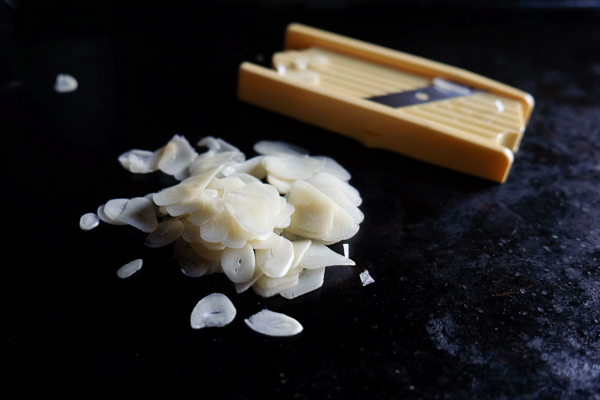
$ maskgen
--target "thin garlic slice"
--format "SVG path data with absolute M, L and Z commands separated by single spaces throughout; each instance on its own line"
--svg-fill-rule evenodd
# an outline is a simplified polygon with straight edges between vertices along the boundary
M 154 231 L 158 228 L 158 221 L 155 212 L 153 202 L 147 198 L 139 197 L 129 200 L 123 212 L 118 217 L 119 220 L 133 226 L 146 233 L 150 233 Z
M 236 316 L 237 312 L 232 302 L 223 293 L 214 293 L 205 297 L 198 302 L 191 313 L 190 322 L 192 329 L 199 329 L 207 327 L 222 327 L 228 325 Z
M 231 281 L 235 283 L 245 282 L 251 278 L 255 269 L 255 255 L 252 248 L 248 243 L 240 249 L 226 248 L 223 252 L 221 260 L 221 266 L 224 272 Z
M 313 242 L 303 256 L 300 261 L 299 265 L 308 269 L 314 269 L 331 266 L 336 266 L 347 265 L 351 266 L 356 265 L 354 261 L 339 254 L 322 244 Z
M 201 174 L 197 175 L 184 180 L 176 185 L 165 189 L 155 194 L 153 197 L 155 203 L 160 206 L 165 206 L 192 201 L 202 193 L 202 192 L 214 177 L 221 167 L 214 167 Z
M 85 231 L 88 231 L 98 226 L 99 224 L 99 217 L 94 213 L 85 213 L 80 219 L 80 228 Z
M 166 174 L 173 175 L 180 173 L 184 169 L 190 166 L 197 156 L 197 153 L 189 143 L 186 138 L 180 135 L 174 135 L 173 137 L 165 147 L 158 163 L 158 168 Z
M 289 299 L 295 298 L 315 290 L 319 288 L 323 285 L 324 281 L 325 267 L 321 268 L 315 269 L 306 269 L 300 273 L 298 280 L 298 284 L 292 288 L 284 290 L 279 293 L 282 297 Z
M 299 334 L 303 329 L 302 325 L 296 320 L 284 314 L 275 312 L 266 309 L 244 320 L 245 322 L 252 330 L 268 336 L 281 337 L 293 336 Z
M 300 156 L 309 154 L 307 150 L 303 148 L 289 143 L 277 141 L 268 141 L 260 141 L 255 144 L 253 148 L 256 153 L 264 155 L 283 154 L 300 155 Z
M 293 287 L 298 284 L 300 269 L 295 273 L 291 273 L 279 278 L 271 278 L 265 274 L 258 278 L 252 286 L 253 291 L 261 297 L 268 298 L 277 295 L 282 291 Z
M 176 219 L 167 219 L 160 222 L 157 229 L 146 237 L 146 243 L 145 243 L 148 247 L 155 248 L 162 247 L 174 242 L 181 236 L 181 233 L 184 228 L 184 226 L 182 222 Z
M 260 249 L 256 250 L 256 265 L 268 276 L 274 278 L 279 278 L 284 276 L 290 268 L 294 259 L 294 247 L 291 241 L 284 238 L 282 240 L 279 244 L 268 249 Z
M 143 150 L 134 149 L 119 155 L 118 160 L 125 169 L 133 173 L 150 173 L 158 170 L 158 162 L 160 153 Z
M 258 279 L 264 275 L 264 273 L 259 269 L 261 268 L 255 268 L 252 277 L 248 280 L 244 282 L 240 282 L 234 283 L 235 288 L 237 293 L 241 293 L 245 291 L 253 285 Z
M 98 209 L 98 214 L 99 218 L 105 222 L 115 225 L 126 225 L 126 223 L 120 220 L 119 221 L 119 217 L 125 209 L 130 199 L 124 199 L 121 198 L 109 200 L 101 209 L 102 210 Z
M 141 259 L 137 259 L 135 260 L 130 262 L 124 265 L 117 270 L 117 274 L 119 278 L 123 279 L 127 278 L 131 276 L 142 268 L 143 260 Z

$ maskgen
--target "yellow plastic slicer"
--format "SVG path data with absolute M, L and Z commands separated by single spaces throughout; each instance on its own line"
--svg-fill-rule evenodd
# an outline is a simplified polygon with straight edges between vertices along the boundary
M 533 98 L 527 93 L 473 73 L 451 66 L 299 24 L 292 24 L 287 27 L 284 51 L 273 55 L 273 69 L 246 62 L 239 67 L 238 96 L 240 100 L 352 137 L 369 147 L 388 149 L 410 157 L 497 182 L 505 182 L 534 105 Z

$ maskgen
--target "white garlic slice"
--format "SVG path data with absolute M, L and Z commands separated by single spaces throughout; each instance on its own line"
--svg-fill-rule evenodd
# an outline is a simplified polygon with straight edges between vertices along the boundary
M 359 206 L 362 202 L 362 199 L 357 189 L 346 182 L 329 173 L 322 172 L 306 180 L 309 183 L 319 190 L 330 188 L 333 188 L 341 191 L 347 198 L 350 203 L 355 206 Z
M 275 141 L 265 141 L 258 141 L 253 147 L 254 151 L 259 154 L 266 155 L 280 154 L 303 155 L 307 155 L 308 151 L 301 147 L 291 144 L 285 142 Z
M 99 217 L 94 213 L 85 213 L 80 219 L 80 228 L 85 231 L 88 231 L 98 226 L 99 224 Z
M 198 302 L 191 313 L 190 322 L 192 329 L 199 329 L 207 327 L 222 327 L 228 325 L 236 316 L 237 312 L 232 302 L 223 293 L 214 293 L 205 297 Z
M 221 167 L 214 167 L 201 174 L 186 179 L 174 186 L 165 189 L 155 194 L 153 197 L 155 203 L 160 206 L 166 206 L 179 203 L 183 203 L 193 201 L 198 197 L 214 177 Z
M 238 282 L 234 283 L 235 288 L 237 293 L 241 293 L 245 291 L 253 285 L 258 279 L 264 275 L 264 273 L 259 269 L 261 268 L 255 268 L 252 277 L 248 280 L 244 282 Z
M 155 248 L 162 247 L 174 242 L 181 236 L 181 233 L 184 228 L 184 226 L 182 222 L 176 219 L 167 219 L 159 223 L 157 229 L 151 233 L 146 237 L 146 243 L 145 243 L 148 247 Z
M 330 157 L 322 156 L 313 156 L 313 159 L 318 160 L 322 162 L 319 173 L 327 173 L 343 181 L 347 181 L 351 178 L 351 174 L 336 161 Z
M 268 183 L 276 188 L 280 194 L 284 194 L 288 193 L 291 189 L 291 185 L 292 181 L 290 180 L 280 179 L 273 175 L 268 175 L 267 177 L 267 181 Z
M 124 153 L 119 156 L 118 159 L 122 166 L 127 170 L 133 173 L 150 173 L 158 170 L 158 162 L 160 153 L 143 150 L 134 149 Z
M 253 291 L 260 296 L 266 298 L 274 296 L 278 294 L 282 291 L 293 287 L 298 284 L 300 269 L 292 274 L 291 273 L 279 278 L 273 278 L 264 274 L 258 278 L 252 286 Z
M 59 93 L 65 93 L 75 91 L 78 87 L 78 83 L 76 79 L 72 76 L 68 74 L 58 74 L 55 81 L 54 90 Z
M 137 259 L 135 260 L 130 262 L 124 265 L 117 270 L 117 274 L 119 278 L 123 279 L 127 278 L 131 276 L 142 268 L 143 260 L 141 259 Z
M 268 336 L 281 337 L 293 336 L 300 333 L 303 329 L 302 325 L 296 320 L 284 314 L 271 311 L 266 309 L 244 320 L 245 322 L 252 330 Z
M 322 244 L 313 242 L 304 254 L 299 263 L 303 268 L 314 269 L 331 266 L 336 266 L 347 265 L 351 266 L 356 265 L 354 261 L 339 254 Z
M 291 265 L 290 270 L 296 268 L 299 264 L 301 260 L 306 252 L 310 248 L 312 241 L 310 240 L 298 240 L 292 241 L 294 252 L 294 258 Z
M 223 250 L 221 261 L 221 267 L 228 278 L 235 283 L 247 282 L 253 275 L 255 268 L 255 255 L 252 247 L 248 244 L 247 244 L 240 249 L 227 248 Z
M 321 268 L 315 269 L 305 269 L 301 272 L 299 276 L 297 285 L 289 289 L 284 290 L 279 293 L 282 297 L 289 299 L 295 298 L 315 290 L 319 288 L 323 285 L 324 281 L 325 267 Z
M 197 144 L 198 147 L 202 147 L 205 146 L 209 148 L 209 150 L 219 153 L 231 151 L 241 152 L 238 148 L 223 140 L 219 138 L 215 138 L 211 136 L 207 136 L 200 140 Z
M 178 135 L 174 135 L 167 145 L 164 147 L 158 163 L 158 168 L 165 173 L 171 175 L 177 174 L 184 169 L 190 166 L 191 163 L 195 160 L 198 155 L 197 153 L 189 143 L 185 137 Z
M 118 217 L 122 212 L 125 208 L 128 201 L 128 199 L 115 199 L 116 201 L 111 200 L 104 205 L 101 205 L 97 210 L 97 214 L 100 220 L 107 223 L 114 225 L 127 225 L 118 219 Z M 109 208 L 109 212 L 107 212 L 107 205 Z M 116 215 L 116 217 L 113 216 Z
M 118 217 L 119 220 L 133 226 L 146 233 L 150 233 L 154 231 L 158 228 L 158 221 L 155 213 L 153 201 L 141 197 L 130 199 L 123 212 Z
M 317 173 L 321 167 L 323 162 L 308 156 L 299 156 L 287 154 L 277 154 L 275 155 L 264 156 L 263 164 L 266 169 L 268 174 L 285 180 L 308 179 Z
M 222 172 L 224 176 L 230 176 L 236 173 L 243 173 L 248 174 L 257 178 L 258 179 L 263 179 L 267 176 L 267 172 L 263 165 L 264 156 L 257 156 L 238 164 L 231 165 L 224 168 Z
M 294 259 L 294 247 L 291 241 L 284 238 L 282 240 L 279 244 L 268 249 L 260 249 L 256 250 L 256 265 L 268 276 L 274 278 L 279 278 L 284 276 L 289 270 Z

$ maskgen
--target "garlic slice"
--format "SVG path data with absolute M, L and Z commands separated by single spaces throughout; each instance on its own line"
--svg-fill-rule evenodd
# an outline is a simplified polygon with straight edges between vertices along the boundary
M 278 244 L 268 249 L 256 249 L 256 265 L 268 276 L 274 278 L 279 278 L 284 276 L 289 270 L 294 259 L 294 247 L 291 241 L 290 241 L 282 237 L 282 241 Z
M 270 277 L 265 274 L 259 277 L 252 286 L 253 291 L 260 296 L 266 298 L 274 296 L 278 294 L 282 291 L 298 285 L 300 269 L 295 273 L 291 274 L 291 273 L 279 278 L 274 278 Z
M 126 225 L 126 223 L 120 220 L 119 221 L 119 216 L 123 213 L 129 201 L 129 199 L 118 198 L 120 199 L 115 199 L 109 200 L 98 214 L 101 219 L 106 222 L 115 225 Z
M 174 135 L 167 145 L 164 147 L 158 163 L 158 168 L 165 173 L 171 175 L 176 175 L 189 166 L 195 160 L 198 155 L 196 151 L 192 147 L 184 136 Z
M 223 293 L 214 293 L 205 297 L 198 302 L 191 313 L 190 322 L 192 329 L 199 329 L 207 327 L 222 327 L 228 325 L 236 316 L 237 312 L 232 302 Z
M 315 290 L 319 288 L 323 285 L 324 281 L 325 267 L 315 269 L 306 269 L 301 272 L 298 279 L 298 284 L 288 289 L 284 290 L 279 293 L 282 297 L 289 299 L 295 298 Z
M 283 154 L 299 155 L 300 156 L 308 154 L 308 151 L 303 148 L 289 143 L 277 141 L 268 141 L 260 141 L 255 144 L 253 148 L 256 153 L 264 155 Z
M 255 256 L 254 252 L 249 244 L 247 244 L 240 249 L 227 248 L 223 250 L 221 261 L 221 266 L 224 272 L 231 281 L 235 283 L 245 282 L 251 278 L 255 269 Z
M 128 201 L 124 210 L 118 217 L 119 220 L 133 226 L 146 233 L 150 233 L 154 231 L 158 228 L 158 221 L 155 212 L 153 202 L 146 198 L 138 197 Z
M 137 259 L 135 260 L 130 262 L 124 265 L 117 270 L 117 274 L 119 278 L 123 279 L 127 278 L 131 276 L 142 268 L 143 260 L 141 259 Z
M 176 185 L 165 189 L 155 194 L 153 197 L 155 203 L 160 206 L 166 206 L 174 204 L 194 201 L 202 192 L 214 177 L 221 167 L 214 167 L 201 174 L 188 178 Z
M 345 265 L 354 266 L 355 262 L 351 259 L 347 258 L 342 255 L 335 252 L 323 244 L 313 242 L 300 260 L 299 265 L 308 269 L 316 269 L 324 267 Z
M 94 213 L 85 213 L 80 219 L 80 228 L 85 231 L 88 231 L 98 226 L 99 224 L 99 217 Z
M 181 233 L 184 228 L 184 226 L 182 222 L 176 219 L 167 219 L 159 223 L 157 229 L 146 237 L 146 246 L 153 248 L 162 247 L 174 242 L 181 236 Z
M 150 173 L 158 170 L 158 162 L 160 153 L 143 150 L 134 149 L 119 155 L 118 160 L 125 169 L 133 173 Z
M 268 336 L 281 337 L 293 336 L 300 333 L 303 329 L 302 325 L 296 320 L 284 314 L 275 312 L 266 309 L 244 320 L 245 322 L 252 330 Z
M 253 285 L 258 279 L 264 275 L 264 273 L 259 269 L 261 268 L 255 268 L 252 277 L 248 280 L 244 282 L 238 282 L 234 283 L 235 288 L 237 293 L 241 293 L 245 291 Z

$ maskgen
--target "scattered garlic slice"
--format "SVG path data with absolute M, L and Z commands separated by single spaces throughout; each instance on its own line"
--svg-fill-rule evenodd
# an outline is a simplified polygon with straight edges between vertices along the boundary
M 207 327 L 222 327 L 228 325 L 236 316 L 237 312 L 233 304 L 228 297 L 221 293 L 214 293 L 205 297 L 198 302 L 191 313 L 190 322 L 192 329 L 199 329 Z
M 158 227 L 158 220 L 155 213 L 153 202 L 147 198 L 139 197 L 138 198 L 134 198 L 128 201 L 124 210 L 119 216 L 118 219 L 123 222 L 133 226 L 146 233 L 154 232 Z
M 363 286 L 365 286 L 375 282 L 373 278 L 372 278 L 367 270 L 365 270 L 359 275 Z
M 78 81 L 72 76 L 68 74 L 58 74 L 55 81 L 54 90 L 59 93 L 66 93 L 74 91 L 78 88 Z
M 141 259 L 137 259 L 135 260 L 130 262 L 124 265 L 117 270 L 117 274 L 119 278 L 123 279 L 127 278 L 131 276 L 142 268 L 143 260 Z
M 99 217 L 94 213 L 85 213 L 80 219 L 80 228 L 85 231 L 88 231 L 98 226 L 99 224 Z
M 303 329 L 302 325 L 296 320 L 284 314 L 275 312 L 266 309 L 244 320 L 245 322 L 252 330 L 268 336 L 281 337 L 293 336 L 299 334 Z

